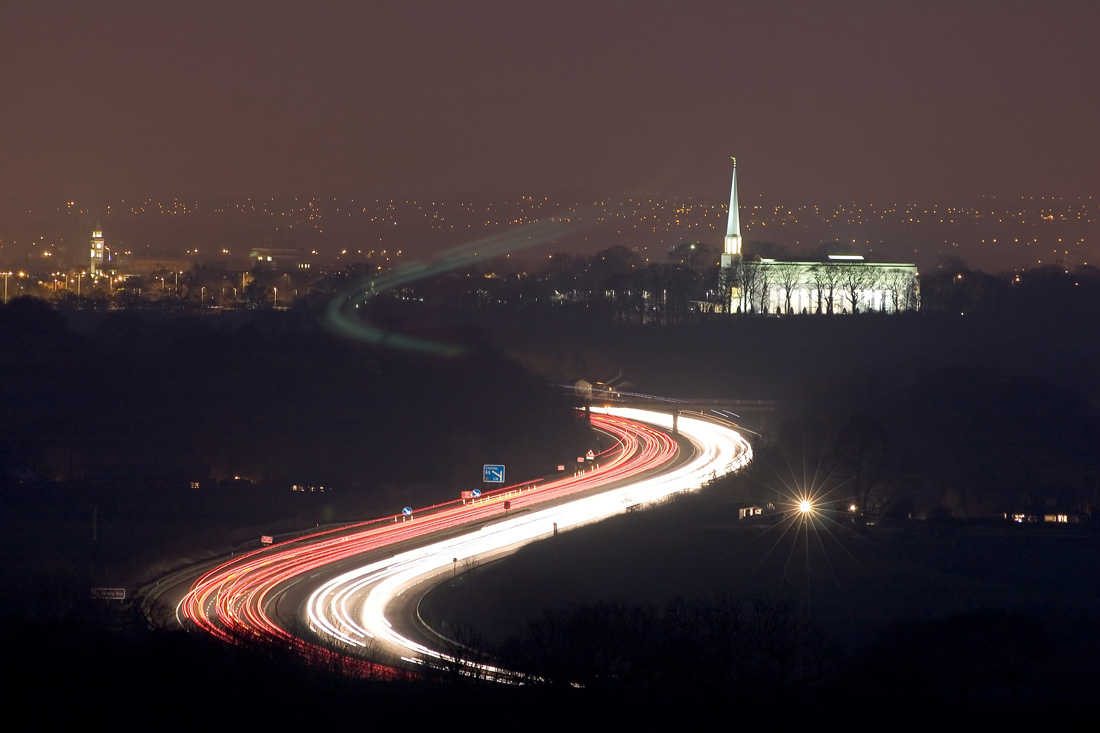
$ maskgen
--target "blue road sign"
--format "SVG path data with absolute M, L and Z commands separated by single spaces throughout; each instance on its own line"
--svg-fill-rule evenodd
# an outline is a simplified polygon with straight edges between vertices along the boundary
M 411 507 L 404 507 L 402 511 L 403 515 L 407 516 L 411 516 L 412 512 L 413 511 Z
M 471 493 L 472 493 L 473 498 L 477 498 L 480 497 L 482 492 L 478 489 L 473 489 Z
M 483 482 L 502 483 L 505 481 L 505 465 L 491 465 L 487 464 L 483 466 Z

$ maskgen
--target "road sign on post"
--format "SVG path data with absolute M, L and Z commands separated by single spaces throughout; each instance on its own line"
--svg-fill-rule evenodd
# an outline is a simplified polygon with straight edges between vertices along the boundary
M 125 588 L 92 588 L 91 591 L 92 598 L 96 600 L 125 600 L 126 596 L 126 592 Z
M 505 465 L 497 465 L 485 464 L 483 467 L 483 482 L 492 483 L 503 483 L 505 480 Z

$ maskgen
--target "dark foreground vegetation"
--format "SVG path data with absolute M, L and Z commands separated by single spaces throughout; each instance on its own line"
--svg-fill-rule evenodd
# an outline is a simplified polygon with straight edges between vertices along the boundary
M 466 571 L 433 591 L 420 608 L 423 616 L 453 638 L 453 652 L 471 661 L 493 660 L 538 676 L 544 685 L 566 687 L 577 681 L 587 688 L 723 700 L 737 707 L 770 701 L 833 704 L 849 701 L 871 710 L 918 707 L 924 710 L 951 708 L 1091 711 L 1100 690 L 1100 633 L 1094 624 L 1100 601 L 1096 594 L 1093 569 L 1100 560 L 1100 535 L 1093 529 L 965 522 L 903 521 L 865 526 L 844 513 L 817 512 L 806 521 L 793 511 L 741 521 L 733 487 L 719 485 L 647 511 L 639 511 L 523 548 L 514 557 Z
M 901 627 L 856 650 L 835 650 L 783 605 L 685 602 L 669 608 L 680 615 L 657 618 L 647 610 L 620 604 L 596 604 L 571 608 L 534 624 L 527 643 L 541 642 L 531 668 L 549 675 L 542 681 L 517 688 L 442 670 L 400 680 L 363 679 L 345 675 L 339 665 L 310 666 L 290 652 L 274 647 L 237 648 L 183 632 L 127 632 L 79 622 L 6 620 L 0 635 L 9 667 L 18 669 L 5 690 L 14 706 L 53 724 L 78 724 L 105 717 L 115 730 L 268 727 L 282 730 L 294 727 L 409 725 L 486 730 L 511 730 L 534 715 L 540 726 L 651 727 L 669 724 L 687 728 L 819 724 L 823 717 L 843 718 L 847 729 L 881 730 L 884 721 L 919 721 L 949 726 L 1024 722 L 1056 726 L 1098 720 L 1092 667 L 1069 666 L 1080 656 L 1048 652 L 1049 644 L 1078 641 L 1020 614 L 984 611 L 953 617 L 938 623 Z M 1035 696 L 1062 680 L 1072 685 L 1054 695 Z M 579 674 L 585 686 L 566 683 L 566 674 Z
M 585 657 L 620 672 L 612 680 L 582 688 L 545 684 L 505 686 L 441 672 L 424 678 L 386 681 L 348 677 L 333 669 L 312 667 L 282 650 L 230 647 L 179 631 L 125 635 L 71 623 L 7 622 L 1 635 L 8 663 L 19 669 L 6 688 L 13 705 L 55 725 L 82 724 L 91 718 L 107 719 L 114 730 L 266 727 L 283 730 L 293 727 L 411 725 L 470 730 L 511 730 L 534 715 L 540 726 L 576 726 L 641 727 L 675 725 L 687 728 L 820 724 L 823 717 L 844 718 L 847 730 L 881 730 L 884 721 L 922 722 L 945 726 L 1026 722 L 1051 726 L 1098 721 L 1095 698 L 1033 700 L 1033 687 L 1059 660 L 1036 655 L 1027 641 L 996 646 L 1015 630 L 1031 630 L 1031 619 L 991 612 L 955 618 L 912 634 L 897 633 L 870 649 L 857 661 L 834 665 L 823 681 L 800 687 L 776 687 L 765 681 L 728 693 L 721 673 L 743 657 L 719 658 L 739 636 L 679 638 L 680 643 L 703 641 L 705 649 L 682 648 L 659 679 L 643 680 L 629 674 L 620 659 Z M 773 661 L 791 650 L 782 636 L 770 653 Z M 700 652 L 687 670 L 675 664 L 693 651 Z M 630 642 L 629 633 L 615 628 L 611 638 Z M 587 608 L 584 615 L 600 614 L 608 609 Z M 650 646 L 669 640 L 660 636 Z M 618 620 L 612 611 L 605 621 Z

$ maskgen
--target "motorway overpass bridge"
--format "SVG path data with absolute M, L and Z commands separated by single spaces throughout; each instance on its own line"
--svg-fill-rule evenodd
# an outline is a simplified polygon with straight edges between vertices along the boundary
M 770 400 L 716 399 L 679 400 L 647 395 L 620 393 L 593 394 L 584 397 L 586 413 L 591 406 L 613 405 L 619 407 L 633 407 L 670 413 L 674 416 L 673 433 L 678 431 L 678 414 L 717 418 L 735 425 L 758 436 L 766 433 L 768 428 L 768 415 L 778 411 L 779 402 Z

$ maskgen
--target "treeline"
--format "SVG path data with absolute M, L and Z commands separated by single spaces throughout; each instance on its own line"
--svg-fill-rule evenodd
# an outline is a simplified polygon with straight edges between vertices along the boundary
M 774 242 L 746 242 L 744 258 L 727 272 L 719 268 L 719 252 L 707 243 L 685 243 L 671 249 L 665 258 L 646 258 L 621 245 L 587 255 L 558 252 L 529 268 L 509 258 L 498 258 L 460 269 L 440 279 L 414 284 L 402 295 L 426 302 L 481 312 L 505 308 L 532 311 L 570 311 L 614 323 L 669 325 L 704 321 L 727 315 L 731 287 L 739 285 L 741 301 L 733 307 L 740 318 L 764 317 L 769 291 L 788 295 L 802 283 L 826 294 L 817 311 L 823 315 L 875 314 L 865 303 L 853 309 L 863 290 L 882 289 L 892 293 L 892 310 L 955 314 L 997 312 L 1023 319 L 1038 317 L 1100 317 L 1100 268 L 1089 264 L 1072 267 L 1054 264 L 1004 273 L 987 273 L 972 268 L 959 258 L 944 257 L 937 267 L 920 274 L 916 290 L 899 272 L 879 273 L 825 263 L 808 271 L 821 281 L 801 283 L 806 274 L 800 265 L 778 262 L 766 268 L 758 266 L 761 258 L 788 258 L 792 254 Z M 838 243 L 826 243 L 808 255 L 813 259 L 850 251 Z
M 833 378 L 810 395 L 797 414 L 789 414 L 767 440 L 757 445 L 756 460 L 743 475 L 730 479 L 743 485 L 744 497 L 767 501 L 787 501 L 797 491 L 850 514 L 851 521 L 868 522 L 909 518 L 1002 519 L 1020 514 L 1028 521 L 1042 521 L 1046 515 L 1065 515 L 1065 521 L 1086 521 L 1097 509 L 1097 487 L 1100 480 L 1100 411 L 1079 393 L 1038 378 L 1007 374 L 991 367 L 941 367 L 924 369 L 904 380 L 862 373 L 857 378 Z
M 539 656 L 554 663 L 532 662 L 541 675 L 522 686 L 485 682 L 479 674 L 420 666 L 407 679 L 383 680 L 346 675 L 340 667 L 310 666 L 294 653 L 273 645 L 235 646 L 184 632 L 132 634 L 109 633 L 75 622 L 7 622 L 3 636 L 8 658 L 22 670 L 10 683 L 13 710 L 57 708 L 54 720 L 75 722 L 110 699 L 112 722 L 127 728 L 147 724 L 149 717 L 166 716 L 184 728 L 208 725 L 213 715 L 223 725 L 360 724 L 366 709 L 374 722 L 402 724 L 413 714 L 442 720 L 477 715 L 470 708 L 512 718 L 538 711 L 541 721 L 568 726 L 579 719 L 641 726 L 664 720 L 728 726 L 731 717 L 742 723 L 815 722 L 825 710 L 844 710 L 887 720 L 903 713 L 907 720 L 995 722 L 1062 724 L 1095 719 L 1096 662 L 1086 655 L 1094 648 L 1025 614 L 988 610 L 958 614 L 936 622 L 903 624 L 855 649 L 832 646 L 807 620 L 778 602 L 735 602 L 721 597 L 678 601 L 663 613 L 627 604 L 583 604 L 549 614 L 533 622 L 519 644 L 543 642 Z M 485 648 L 463 647 L 463 661 L 520 662 L 520 657 L 484 657 Z M 210 689 L 232 690 L 235 703 L 210 703 Z
M 861 643 L 841 646 L 803 612 L 783 601 L 738 598 L 722 595 L 673 599 L 664 609 L 618 601 L 578 603 L 549 610 L 529 623 L 524 632 L 495 647 L 460 628 L 448 649 L 458 668 L 475 677 L 483 675 L 476 665 L 491 663 L 529 675 L 527 683 L 567 689 L 580 686 L 587 695 L 630 694 L 711 704 L 771 701 L 793 703 L 842 699 L 856 689 L 865 706 L 918 700 L 936 704 L 996 703 L 1013 706 L 1051 700 L 1077 704 L 1089 699 L 1099 671 L 1094 663 L 1080 665 L 1081 643 L 1094 648 L 1096 635 L 1078 636 L 1084 619 L 1074 619 L 1074 633 L 1053 629 L 1036 616 L 1017 611 L 985 608 L 953 614 L 936 620 L 900 622 Z
M 571 406 L 553 389 L 487 349 L 475 349 L 468 358 L 453 360 L 422 359 L 341 340 L 322 330 L 308 314 L 276 312 L 245 320 L 197 318 L 152 319 L 126 313 L 108 314 L 84 335 L 66 330 L 64 315 L 33 299 L 18 299 L 0 309 L 0 335 L 6 346 L 0 357 L 6 398 L 1 407 L 4 469 L 30 469 L 51 480 L 92 480 L 120 475 L 224 480 L 239 477 L 255 482 L 417 483 L 458 481 L 465 465 L 477 481 L 479 462 L 512 458 L 519 473 L 554 462 L 576 436 Z
M 936 271 L 920 275 L 920 310 L 931 313 L 961 313 L 1004 312 L 1028 319 L 1038 316 L 1060 318 L 1073 318 L 1085 314 L 1095 318 L 1100 316 L 1100 268 L 1092 265 L 1083 265 L 1072 268 L 1057 264 L 1049 264 L 1017 272 L 996 274 L 974 270 L 961 260 L 948 258 Z

